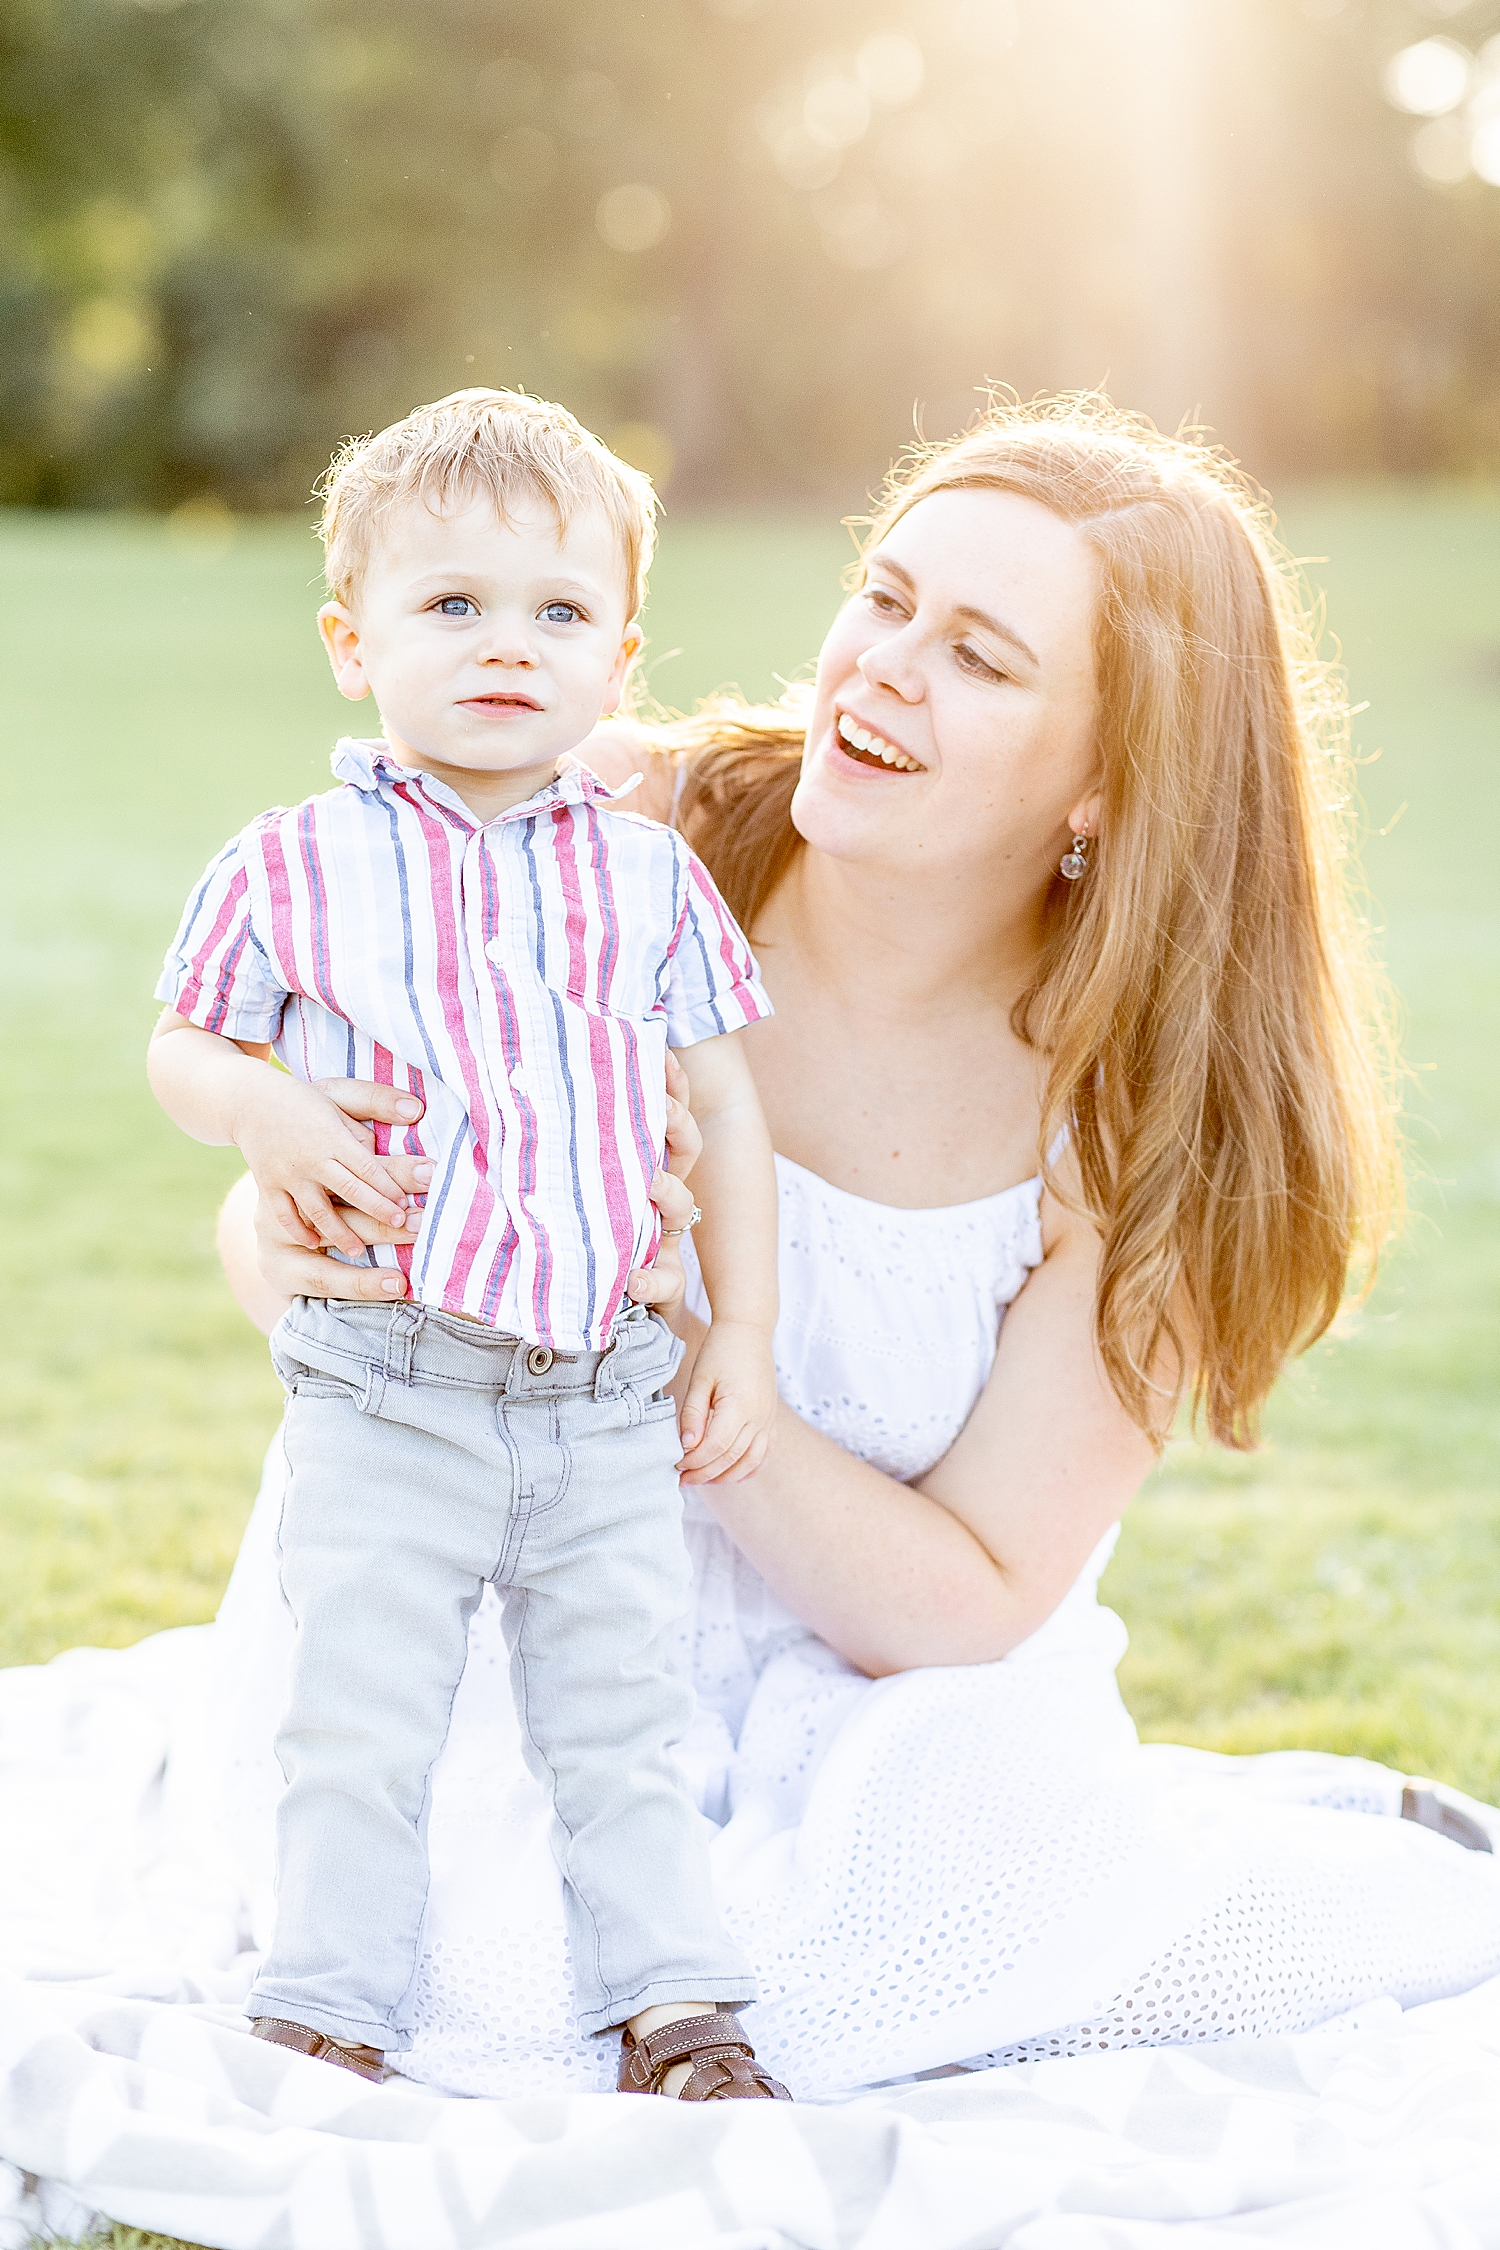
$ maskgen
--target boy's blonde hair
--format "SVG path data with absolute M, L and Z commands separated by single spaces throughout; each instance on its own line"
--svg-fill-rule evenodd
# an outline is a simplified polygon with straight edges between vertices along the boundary
M 317 488 L 324 505 L 318 529 L 324 546 L 326 582 L 334 599 L 348 603 L 355 594 L 385 513 L 407 499 L 418 498 L 435 511 L 455 500 L 489 498 L 503 523 L 519 498 L 541 500 L 555 512 L 561 534 L 580 508 L 600 507 L 616 532 L 625 568 L 627 615 L 633 619 L 643 603 L 655 539 L 656 495 L 649 478 L 617 457 L 562 406 L 515 391 L 474 388 L 425 404 L 375 435 L 345 440 Z

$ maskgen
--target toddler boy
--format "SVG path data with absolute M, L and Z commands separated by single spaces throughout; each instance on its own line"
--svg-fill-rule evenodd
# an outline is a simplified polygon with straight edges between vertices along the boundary
M 297 1299 L 271 1339 L 287 1398 L 280 1575 L 297 1630 L 280 1758 L 277 1928 L 248 2003 L 257 2034 L 374 2077 L 409 2038 L 425 1899 L 428 1787 L 465 1659 L 468 1620 L 488 1580 L 501 1588 L 514 1691 L 530 1768 L 551 1797 L 580 2027 L 624 2027 L 621 2090 L 782 2098 L 728 2011 L 756 1993 L 714 1910 L 702 1826 L 670 1752 L 689 1719 L 689 1695 L 664 1666 L 665 1637 L 686 1596 L 671 1380 L 682 1347 L 628 1289 L 659 1241 L 650 1187 L 664 1150 L 666 1047 L 691 1047 L 704 1272 L 715 1314 L 683 1410 L 688 1465 L 711 1480 L 748 1474 L 763 1456 L 774 1408 L 775 1194 L 771 1150 L 736 1032 L 770 1013 L 751 953 L 704 870 L 673 831 L 632 815 L 571 753 L 621 699 L 655 526 L 651 487 L 558 407 L 512 393 L 469 390 L 344 448 L 329 473 L 322 526 L 331 594 L 318 619 L 341 692 L 378 700 L 385 738 L 338 745 L 333 791 L 255 820 L 215 859 L 189 903 L 164 971 L 150 1076 L 163 1107 L 199 1140 L 237 1144 L 293 1239 L 401 1268 L 410 1292 L 391 1305 Z M 314 1082 L 345 1075 L 403 1087 L 411 1122 L 397 1151 L 382 1127 L 373 1150 Z M 349 1223 L 348 1206 L 375 1223 L 372 1251 Z

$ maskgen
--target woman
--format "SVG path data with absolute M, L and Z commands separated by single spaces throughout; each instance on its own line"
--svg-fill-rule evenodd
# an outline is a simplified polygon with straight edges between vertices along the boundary
M 781 1423 L 771 1460 L 750 1480 L 688 1494 L 697 1600 L 682 1641 L 701 1711 L 687 1754 L 711 1819 L 725 1917 L 763 1979 L 753 2030 L 762 2063 L 810 2097 L 958 2063 L 1312 2026 L 1381 1991 L 1409 2003 L 1462 1989 L 1500 1969 L 1500 1879 L 1492 1859 L 1395 1817 L 1402 1779 L 1350 1760 L 1232 1761 L 1140 1751 L 1113 1682 L 1124 1632 L 1094 1596 L 1120 1518 L 1188 1395 L 1217 1442 L 1245 1446 L 1281 1365 L 1328 1326 L 1354 1254 L 1377 1249 L 1391 1206 L 1391 1137 L 1356 941 L 1340 888 L 1335 719 L 1252 501 L 1225 465 L 1096 403 L 994 411 L 955 445 L 919 451 L 893 474 L 848 602 L 826 640 L 806 717 L 725 710 L 600 752 L 600 763 L 646 764 L 643 810 L 680 820 L 753 937 L 778 1014 L 749 1037 L 782 1177 Z M 611 2083 L 614 2057 L 575 2035 L 545 1814 L 515 1750 L 494 1601 L 476 1617 L 469 1669 L 433 1792 L 431 1892 L 412 2076 L 475 2094 Z M 233 1818 L 265 1912 L 280 1623 L 272 1559 L 275 1463 L 222 1620 L 242 1658 Z M 226 1214 L 226 1261 L 265 1322 L 291 1294 L 378 1295 L 391 1279 L 267 1241 L 264 1283 L 250 1278 L 245 1198 Z

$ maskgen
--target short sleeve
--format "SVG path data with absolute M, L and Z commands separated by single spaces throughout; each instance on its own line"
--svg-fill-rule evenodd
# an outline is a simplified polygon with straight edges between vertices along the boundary
M 704 865 L 683 846 L 683 903 L 673 940 L 665 1001 L 669 1045 L 681 1047 L 740 1029 L 773 1013 L 749 944 L 727 909 Z
M 167 955 L 155 997 L 197 1026 L 230 1039 L 260 1043 L 273 1041 L 279 1033 L 287 994 L 253 929 L 249 867 L 250 836 L 242 834 L 231 841 L 210 865 L 188 902 L 174 943 Z

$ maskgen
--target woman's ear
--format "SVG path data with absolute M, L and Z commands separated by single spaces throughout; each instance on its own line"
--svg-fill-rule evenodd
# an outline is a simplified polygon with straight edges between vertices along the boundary
M 1075 836 L 1091 837 L 1097 833 L 1101 803 L 1101 792 L 1096 788 L 1078 802 L 1068 815 L 1068 825 Z
M 329 602 L 319 610 L 317 620 L 321 637 L 328 655 L 339 692 L 350 701 L 360 701 L 371 693 L 371 687 L 363 666 L 358 628 L 351 615 L 341 603 Z

